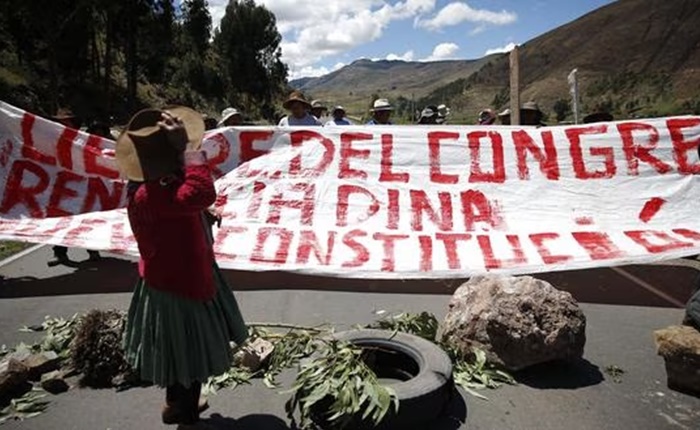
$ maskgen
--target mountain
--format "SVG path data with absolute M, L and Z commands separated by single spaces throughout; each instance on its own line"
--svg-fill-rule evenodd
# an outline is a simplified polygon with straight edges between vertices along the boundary
M 481 69 L 489 60 L 488 57 L 480 60 L 465 60 L 430 62 L 414 62 L 381 60 L 377 61 L 362 59 L 329 74 L 316 78 L 304 78 L 290 82 L 290 86 L 299 89 L 311 97 L 326 100 L 334 104 L 343 104 L 351 113 L 362 114 L 367 108 L 373 96 L 378 95 L 392 99 L 400 97 L 406 101 L 413 97 L 417 99 L 426 96 L 436 89 L 460 78 L 469 76 Z
M 569 99 L 567 75 L 575 67 L 578 71 L 583 114 L 598 110 L 610 110 L 616 117 L 649 116 L 700 112 L 700 0 L 618 0 L 534 39 L 520 46 L 521 101 L 535 100 L 549 116 L 549 123 L 556 123 L 554 108 L 555 103 L 565 107 Z M 452 108 L 454 121 L 473 122 L 479 110 L 486 107 L 501 109 L 507 107 L 509 99 L 509 62 L 507 53 L 477 60 L 433 63 L 373 62 L 361 60 L 323 77 L 306 80 L 301 87 L 316 97 L 326 97 L 335 103 L 364 102 L 356 105 L 362 111 L 373 94 L 397 98 L 415 93 L 418 105 L 446 103 Z M 570 111 L 565 119 L 572 119 Z

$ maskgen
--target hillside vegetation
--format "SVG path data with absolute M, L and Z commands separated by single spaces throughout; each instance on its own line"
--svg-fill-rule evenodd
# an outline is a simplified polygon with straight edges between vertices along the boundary
M 612 112 L 617 118 L 642 117 L 700 112 L 700 0 L 619 0 L 525 43 L 520 49 L 522 101 L 536 101 L 547 114 L 550 123 L 556 123 L 555 104 L 562 120 L 571 120 L 567 76 L 572 69 L 578 68 L 583 114 L 601 110 Z M 355 109 L 354 115 L 363 115 L 372 96 L 379 95 L 391 98 L 403 105 L 414 93 L 418 108 L 428 104 L 447 103 L 454 111 L 453 121 L 473 123 L 480 109 L 488 107 L 499 109 L 507 107 L 509 99 L 509 63 L 507 53 L 472 61 L 459 61 L 443 63 L 371 62 L 367 60 L 357 62 L 326 76 L 304 81 L 302 87 L 316 97 L 323 97 L 334 103 L 349 104 Z

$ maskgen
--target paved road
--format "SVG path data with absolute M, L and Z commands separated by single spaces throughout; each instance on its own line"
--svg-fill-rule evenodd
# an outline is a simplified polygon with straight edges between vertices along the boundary
M 487 392 L 489 402 L 463 396 L 453 404 L 449 415 L 430 429 L 511 430 L 585 430 L 594 429 L 631 430 L 700 429 L 700 399 L 673 392 L 666 388 L 663 362 L 655 353 L 651 331 L 680 321 L 683 312 L 671 303 L 687 296 L 696 273 L 693 267 L 639 267 L 624 268 L 626 275 L 607 269 L 544 276 L 573 293 L 585 303 L 582 307 L 588 318 L 586 360 L 574 366 L 547 366 L 518 375 L 520 385 Z M 94 308 L 127 308 L 134 279 L 133 263 L 110 258 L 99 264 L 48 269 L 45 264 L 50 255 L 48 249 L 41 249 L 0 268 L 0 343 L 13 344 L 33 335 L 15 331 L 18 326 L 40 322 L 45 315 L 68 315 Z M 323 286 L 336 291 L 293 289 L 254 290 L 254 278 L 249 274 L 238 274 L 238 298 L 248 321 L 275 321 L 302 324 L 334 323 L 343 327 L 372 321 L 375 311 L 429 311 L 443 317 L 453 285 L 428 283 L 403 286 L 369 282 L 361 293 L 348 291 L 360 287 L 335 280 Z M 137 389 L 118 394 L 110 390 L 76 390 L 54 397 L 50 410 L 33 420 L 6 425 L 7 429 L 164 429 L 158 418 L 163 394 L 156 389 Z M 211 399 L 211 422 L 216 428 L 240 430 L 288 428 L 284 416 L 285 397 L 256 384 L 220 393 Z M 266 286 L 303 286 L 302 278 L 270 274 L 263 279 Z M 614 383 L 603 370 L 612 364 L 626 370 L 621 383 Z M 370 292 L 384 287 L 393 288 L 394 294 Z M 427 290 L 443 294 L 422 294 Z

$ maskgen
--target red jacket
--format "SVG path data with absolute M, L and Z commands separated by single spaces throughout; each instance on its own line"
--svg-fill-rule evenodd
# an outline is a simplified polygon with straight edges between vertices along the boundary
M 164 185 L 158 181 L 142 183 L 136 190 L 131 192 L 128 204 L 128 217 L 140 251 L 139 273 L 149 287 L 175 294 L 191 299 L 205 301 L 211 299 L 215 294 L 212 265 L 214 261 L 213 249 L 205 232 L 202 213 L 215 202 L 216 194 L 211 173 L 203 153 L 199 152 L 187 152 L 185 156 L 184 176 Z

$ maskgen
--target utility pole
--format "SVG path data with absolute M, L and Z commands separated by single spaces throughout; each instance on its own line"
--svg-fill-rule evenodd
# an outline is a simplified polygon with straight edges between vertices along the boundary
M 511 120 L 511 125 L 520 125 L 520 91 L 519 82 L 520 78 L 519 69 L 519 47 L 516 45 L 510 53 L 510 108 L 511 112 L 510 116 Z
M 570 91 L 572 99 L 572 104 L 574 116 L 574 123 L 577 124 L 579 123 L 579 95 L 578 84 L 577 69 L 573 69 L 569 75 L 567 79 L 570 86 Z

